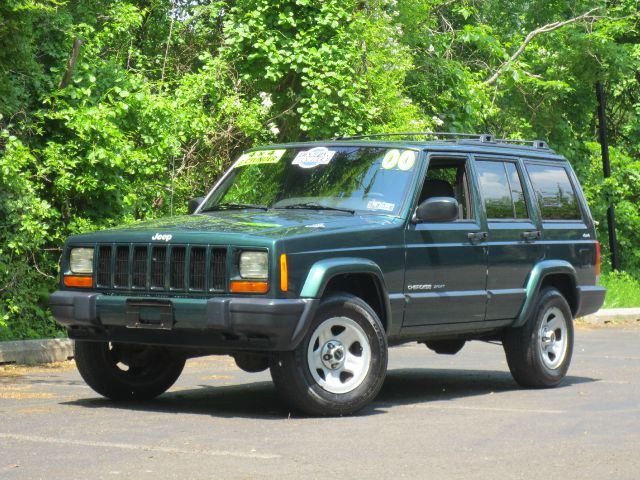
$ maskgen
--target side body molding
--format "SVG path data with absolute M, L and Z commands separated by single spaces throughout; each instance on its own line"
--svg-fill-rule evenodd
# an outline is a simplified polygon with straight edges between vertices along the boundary
M 375 279 L 379 289 L 379 293 L 382 297 L 382 303 L 384 307 L 387 320 L 387 330 L 392 323 L 390 302 L 382 271 L 376 263 L 368 259 L 353 257 L 337 257 L 335 258 L 321 260 L 312 265 L 303 286 L 300 296 L 302 298 L 318 298 L 322 297 L 327 285 L 331 279 L 338 275 L 345 274 L 365 274 L 372 275 Z
M 512 327 L 521 327 L 526 321 L 535 307 L 535 302 L 544 278 L 551 274 L 564 274 L 570 277 L 575 290 L 576 300 L 576 304 L 580 305 L 579 291 L 576 287 L 576 273 L 575 269 L 569 262 L 562 260 L 546 260 L 538 263 L 534 266 L 529 276 L 525 287 L 526 293 L 525 301 L 521 310 Z

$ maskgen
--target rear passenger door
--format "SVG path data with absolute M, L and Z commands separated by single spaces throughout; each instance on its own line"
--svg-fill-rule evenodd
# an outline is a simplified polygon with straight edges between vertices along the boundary
M 533 200 L 525 187 L 524 174 L 524 166 L 517 158 L 507 157 L 491 157 L 477 156 L 474 161 L 478 179 L 479 187 L 487 219 L 488 237 L 488 268 L 487 291 L 488 295 L 486 315 L 486 321 L 516 318 L 525 300 L 525 287 L 528 276 L 534 264 L 542 258 L 543 252 L 541 245 L 542 232 L 536 210 L 531 208 Z
M 590 213 L 584 208 L 585 202 L 578 201 L 581 196 L 576 176 L 567 162 L 555 160 L 525 160 L 525 166 L 532 188 L 541 218 L 544 241 L 541 245 L 545 258 L 565 260 L 572 264 L 576 270 L 578 283 L 586 283 L 592 279 L 592 271 L 595 239 L 591 235 L 589 226 L 591 222 Z

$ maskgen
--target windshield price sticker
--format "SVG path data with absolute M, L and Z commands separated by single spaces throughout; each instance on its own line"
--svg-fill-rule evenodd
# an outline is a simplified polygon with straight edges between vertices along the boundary
M 337 151 L 328 150 L 326 147 L 317 147 L 309 150 L 298 153 L 292 163 L 293 165 L 297 165 L 303 168 L 313 168 L 319 165 L 325 165 L 329 163 Z
M 249 152 L 242 155 L 238 160 L 235 166 L 240 167 L 249 165 L 264 164 L 277 163 L 282 157 L 286 151 L 285 149 L 278 149 L 276 150 L 261 150 Z
M 395 209 L 395 204 L 393 203 L 384 202 L 375 200 L 372 200 L 367 203 L 367 209 L 374 210 L 382 210 L 391 212 Z
M 416 158 L 416 153 L 410 150 L 406 150 L 401 153 L 396 149 L 392 149 L 387 152 L 384 157 L 381 166 L 384 169 L 389 170 L 397 168 L 402 171 L 408 171 L 412 169 L 415 164 Z

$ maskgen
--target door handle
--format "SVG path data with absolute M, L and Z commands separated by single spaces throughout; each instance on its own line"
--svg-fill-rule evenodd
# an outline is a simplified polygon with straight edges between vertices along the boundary
M 467 236 L 471 243 L 477 243 L 485 241 L 488 239 L 488 233 L 486 232 L 469 232 Z
M 537 231 L 526 231 L 521 233 L 521 237 L 526 241 L 530 241 L 537 240 L 541 238 L 541 232 L 536 230 Z

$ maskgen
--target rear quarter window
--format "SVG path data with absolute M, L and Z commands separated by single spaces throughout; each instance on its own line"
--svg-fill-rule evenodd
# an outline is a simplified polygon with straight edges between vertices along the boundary
M 563 166 L 559 166 L 535 164 L 527 164 L 526 168 L 533 187 L 543 220 L 582 220 L 576 195 L 567 171 Z

